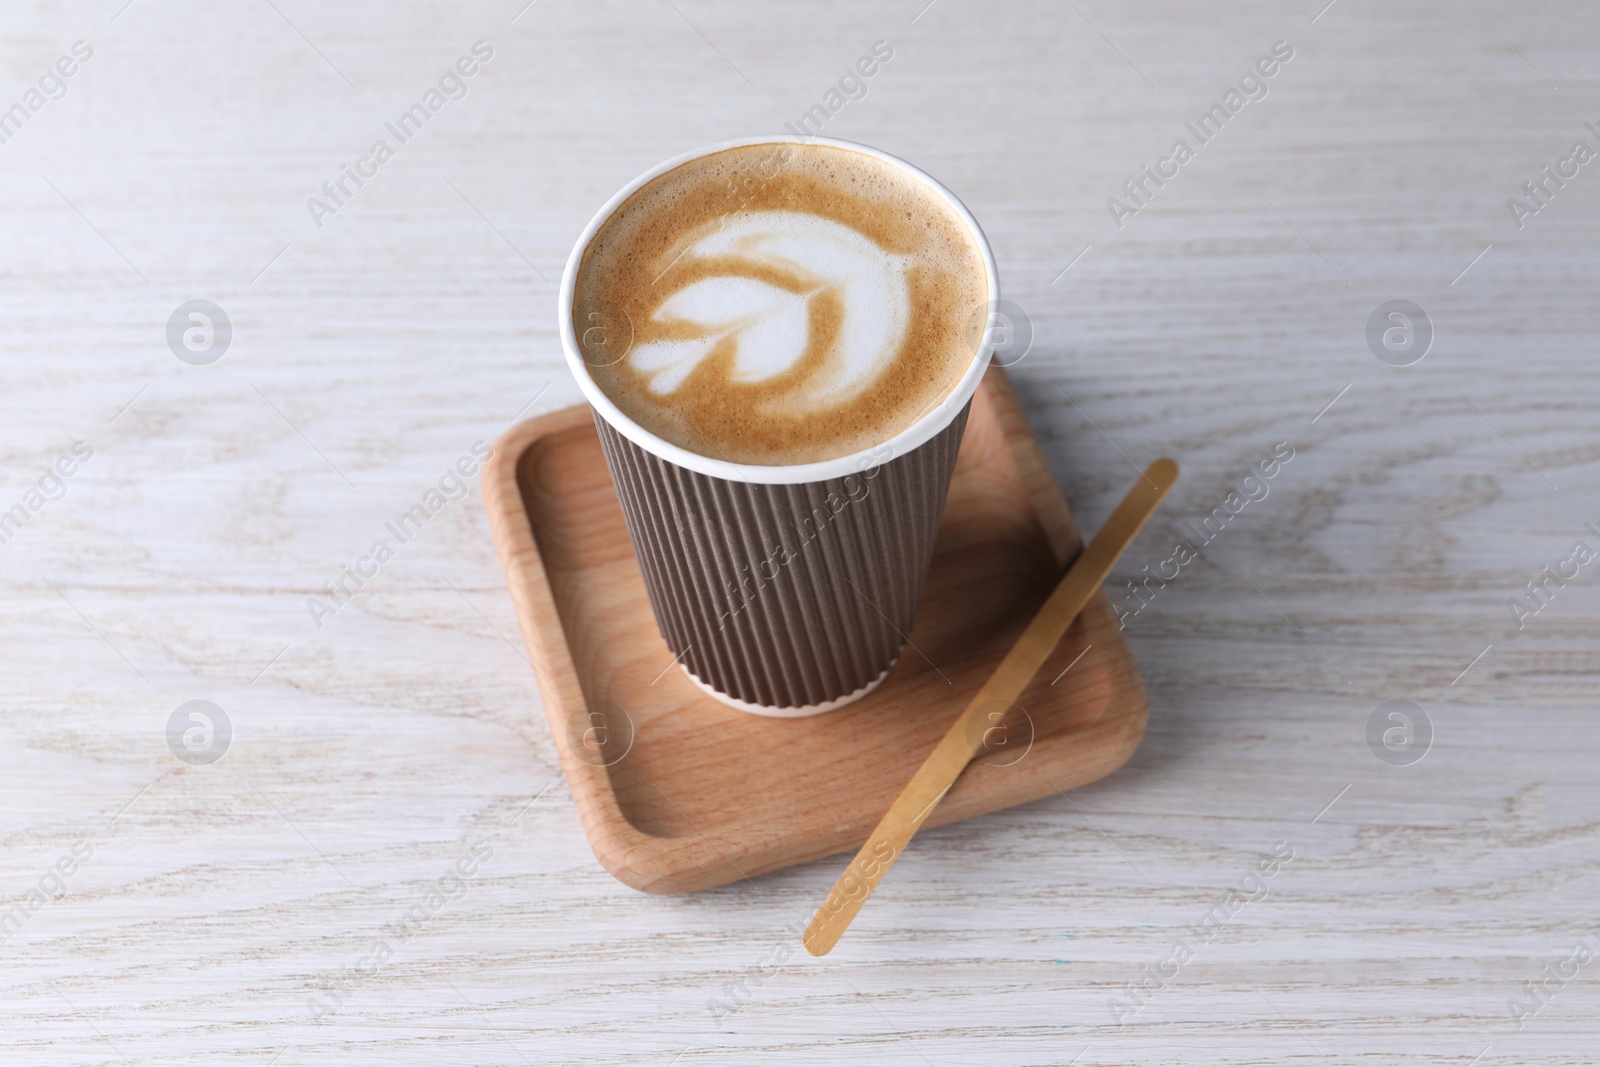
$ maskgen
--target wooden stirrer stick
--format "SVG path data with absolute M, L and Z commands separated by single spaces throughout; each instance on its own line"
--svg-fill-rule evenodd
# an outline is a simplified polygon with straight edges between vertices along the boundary
M 1056 645 L 1177 478 L 1179 469 L 1173 459 L 1161 458 L 1152 463 L 1062 579 L 1015 644 L 895 800 L 807 926 L 803 939 L 804 946 L 814 957 L 826 954 L 834 947 L 867 898 L 929 814 L 981 748 L 986 713 L 1000 703 L 1011 705 L 1046 661 Z

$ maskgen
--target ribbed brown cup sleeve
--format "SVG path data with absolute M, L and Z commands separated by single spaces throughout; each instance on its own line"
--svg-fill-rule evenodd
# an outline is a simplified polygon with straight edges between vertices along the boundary
M 827 703 L 849 695 L 880 678 L 898 658 L 917 609 L 968 412 L 966 406 L 946 428 L 916 449 L 862 472 L 820 482 L 788 485 L 733 481 L 700 474 L 653 456 L 595 416 L 595 422 L 656 618 L 667 644 L 694 676 L 721 694 L 766 708 L 791 709 Z

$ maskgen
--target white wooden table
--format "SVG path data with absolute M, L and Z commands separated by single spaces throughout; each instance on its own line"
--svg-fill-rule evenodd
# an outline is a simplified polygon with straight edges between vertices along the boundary
M 1473 0 L 1144 3 L 610 3 L 318 4 L 300 0 L 98 0 L 9 6 L 0 17 L 0 108 L 20 103 L 1 148 L 0 510 L 23 507 L 1 548 L 1 1060 L 7 1064 L 999 1064 L 1231 1063 L 1593 1064 L 1600 1051 L 1600 811 L 1596 564 L 1519 621 L 1507 603 L 1581 541 L 1600 548 L 1597 334 L 1600 164 L 1579 167 L 1520 228 L 1506 202 L 1600 123 L 1600 7 Z M 475 486 L 441 510 L 319 628 L 307 606 L 461 458 L 515 419 L 578 401 L 555 342 L 553 285 L 576 232 L 611 191 L 669 154 L 799 120 L 880 39 L 895 55 L 824 128 L 902 154 L 950 184 L 989 230 L 1009 297 L 1031 316 L 1034 344 L 1012 371 L 1080 521 L 1095 529 L 1143 463 L 1179 457 L 1184 480 L 1118 569 L 1120 595 L 1282 441 L 1295 457 L 1127 626 L 1153 697 L 1148 739 L 1127 769 L 1090 789 L 922 835 L 831 957 L 805 958 L 794 935 L 838 872 L 829 861 L 686 898 L 645 897 L 612 881 L 590 856 L 539 709 Z M 1391 299 L 1419 304 L 1436 334 L 1420 363 L 1387 366 L 1367 346 L 1367 318 Z M 168 743 L 168 718 L 188 700 L 213 701 L 233 730 L 220 760 L 187 764 Z M 1186 131 L 1280 40 L 1294 53 L 1207 144 Z M 403 144 L 385 130 L 481 40 L 494 51 L 414 136 Z M 168 349 L 167 319 L 191 299 L 222 307 L 232 340 L 193 352 Z M 1391 700 L 1414 701 L 1431 723 L 1431 749 L 1369 747 L 1368 722 Z M 1181 137 L 1195 153 L 1118 228 L 1106 204 Z M 373 174 L 315 219 L 306 204 L 349 165 Z M 1291 858 L 1231 897 L 1275 850 Z M 381 137 L 394 158 L 360 164 Z

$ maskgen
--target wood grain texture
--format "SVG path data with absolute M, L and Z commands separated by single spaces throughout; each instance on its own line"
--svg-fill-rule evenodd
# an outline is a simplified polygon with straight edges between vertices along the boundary
M 1505 203 L 1600 120 L 1600 8 L 1577 0 L 1294 0 L 747 4 L 718 0 L 423 4 L 42 0 L 0 12 L 0 106 L 17 102 L 81 38 L 95 54 L 0 150 L 0 512 L 13 507 L 81 439 L 94 454 L 0 549 L 0 890 L 11 909 L 81 840 L 94 852 L 6 941 L 0 981 L 0 1060 L 25 1064 L 729 1064 L 1471 1064 L 1592 1064 L 1600 1009 L 1592 963 L 1519 1028 L 1506 1004 L 1588 938 L 1600 872 L 1598 584 L 1588 567 L 1520 629 L 1506 602 L 1600 523 L 1598 173 L 1588 164 L 1519 229 Z M 1172 454 L 1185 477 L 1115 572 L 1111 594 L 1159 563 L 1281 441 L 1295 457 L 1126 627 L 1152 702 L 1145 740 L 1126 768 L 1083 790 L 920 834 L 838 951 L 806 960 L 797 933 L 837 871 L 820 862 L 681 898 L 637 894 L 597 867 L 564 784 L 476 488 L 448 501 L 319 629 L 307 607 L 457 463 L 516 421 L 578 402 L 557 349 L 552 280 L 595 207 L 640 171 L 687 148 L 795 122 L 880 38 L 895 55 L 825 127 L 907 158 L 952 187 L 981 220 L 1034 344 L 1009 373 L 1082 530 L 1099 528 L 1139 466 Z M 1295 58 L 1121 230 L 1105 206 L 1280 39 Z M 319 229 L 305 206 L 481 38 L 495 57 Z M 1402 369 L 1375 360 L 1363 335 L 1374 308 L 1392 298 L 1418 302 L 1437 329 L 1428 357 Z M 192 298 L 220 303 L 235 329 L 223 360 L 190 367 L 167 350 L 167 318 Z M 1433 723 L 1432 751 L 1410 767 L 1381 763 L 1365 741 L 1376 708 L 1414 700 Z M 173 709 L 199 698 L 226 709 L 234 738 L 215 764 L 180 763 L 164 736 Z M 1295 855 L 1173 975 L 1170 952 L 1283 842 Z M 340 992 L 345 1002 L 316 1023 L 307 1000 Z M 1119 1025 L 1109 1004 L 1151 991 Z
M 1048 595 L 1065 562 L 1052 548 L 1074 535 L 1057 506 L 1038 513 L 1028 489 L 1048 471 L 1003 370 L 991 369 L 974 396 L 923 599 L 899 662 L 876 692 L 848 707 L 816 717 L 775 721 L 727 709 L 692 685 L 658 630 L 587 405 L 530 420 L 503 435 L 482 475 L 485 504 L 568 784 L 598 860 L 621 881 L 648 892 L 677 893 L 706 889 L 857 848 L 939 739 L 981 691 Z M 1101 591 L 1019 691 L 1018 711 L 1002 700 L 974 734 L 984 755 L 929 818 L 936 826 L 1038 799 L 1094 781 L 1122 766 L 1136 749 L 1146 718 L 1147 696 L 1109 603 Z M 1070 670 L 1092 648 L 1096 658 Z

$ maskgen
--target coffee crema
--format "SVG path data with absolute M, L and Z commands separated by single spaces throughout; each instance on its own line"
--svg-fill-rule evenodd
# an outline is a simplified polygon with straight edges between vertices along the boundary
M 774 143 L 735 148 L 699 157 L 653 179 L 635 192 L 601 225 L 583 253 L 575 279 L 572 322 L 588 371 L 599 388 L 633 421 L 666 441 L 707 457 L 745 464 L 782 465 L 828 460 L 868 449 L 899 434 L 950 394 L 972 363 L 988 322 L 988 275 L 975 234 L 952 206 L 924 182 L 874 155 L 829 145 Z

